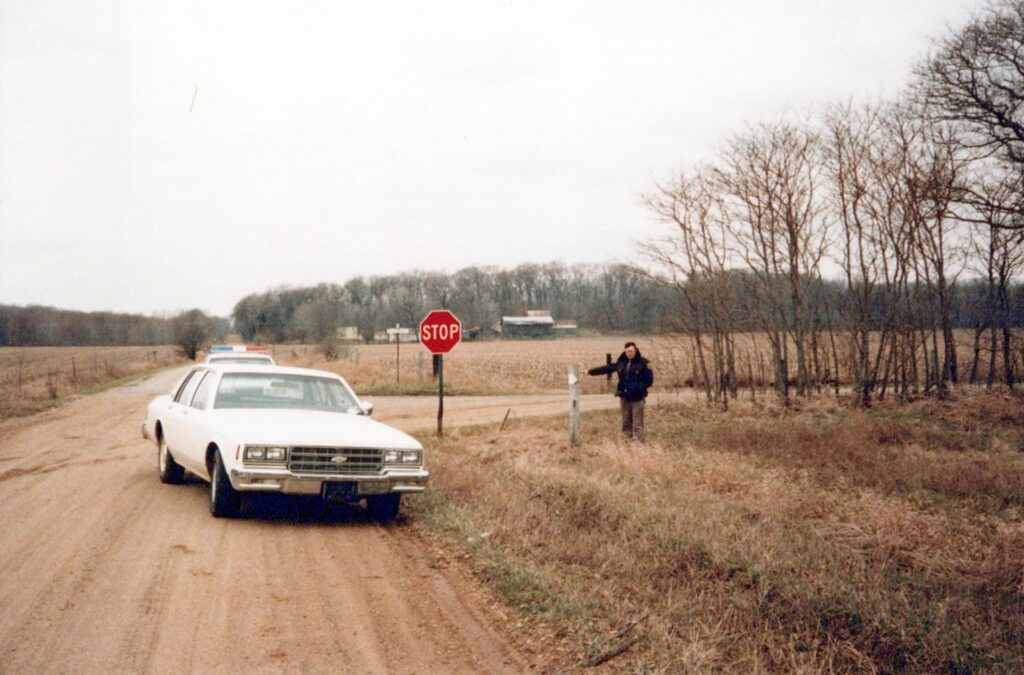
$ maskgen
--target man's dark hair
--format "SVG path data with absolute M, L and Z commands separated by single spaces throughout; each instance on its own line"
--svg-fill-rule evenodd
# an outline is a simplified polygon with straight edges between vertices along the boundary
M 632 341 L 629 341 L 625 343 L 624 348 L 628 348 L 631 346 L 638 349 L 636 343 Z

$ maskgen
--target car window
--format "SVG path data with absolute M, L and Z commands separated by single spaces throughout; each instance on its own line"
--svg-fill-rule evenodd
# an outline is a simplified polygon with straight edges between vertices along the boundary
M 273 360 L 269 357 L 213 357 L 208 360 L 209 363 L 223 364 L 267 365 L 274 365 Z
M 357 402 L 341 381 L 331 378 L 268 372 L 264 373 L 226 373 L 222 376 L 215 401 L 214 408 L 281 409 L 296 409 L 326 411 L 358 414 L 362 412 Z
M 193 373 L 180 391 L 176 401 L 184 405 L 188 405 L 192 398 L 195 391 L 204 375 L 208 371 L 202 370 L 193 371 Z
M 208 373 L 202 380 L 192 400 L 191 406 L 194 408 L 205 409 L 208 401 L 210 400 L 213 390 L 216 378 L 213 373 Z
M 193 370 L 181 382 L 174 397 L 174 402 L 181 402 L 183 399 L 183 395 L 186 388 L 192 380 L 193 378 L 199 371 Z

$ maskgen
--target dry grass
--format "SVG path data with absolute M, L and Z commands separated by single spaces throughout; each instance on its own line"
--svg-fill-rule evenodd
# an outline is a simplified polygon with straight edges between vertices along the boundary
M 452 394 L 475 394 L 484 395 L 565 392 L 568 363 L 582 362 L 591 368 L 603 364 L 606 352 L 618 357 L 627 338 L 614 336 L 546 340 L 463 342 L 444 358 L 445 391 Z M 358 392 L 368 394 L 435 394 L 437 387 L 431 376 L 431 356 L 419 344 L 406 344 L 401 347 L 401 385 L 396 383 L 396 350 L 394 344 L 343 346 L 339 359 L 327 362 L 314 345 L 275 345 L 272 356 L 280 363 L 329 370 L 341 374 Z M 600 393 L 605 391 L 605 377 L 584 379 L 584 393 Z M 646 342 L 637 338 L 646 354 Z M 649 355 L 657 362 L 658 354 Z
M 5 347 L 0 350 L 0 419 L 33 413 L 55 405 L 68 396 L 92 391 L 123 379 L 184 362 L 178 354 L 176 348 L 170 346 L 140 347 Z
M 465 342 L 445 357 L 446 390 L 454 394 L 494 394 L 539 393 L 564 390 L 567 364 L 581 362 L 589 367 L 602 366 L 607 352 L 617 359 L 627 338 L 636 340 L 645 356 L 651 359 L 656 374 L 656 386 L 662 390 L 692 387 L 699 379 L 692 341 L 679 335 L 582 337 L 544 340 Z M 433 393 L 436 389 L 431 377 L 431 357 L 419 344 L 403 344 L 400 356 L 400 384 L 396 382 L 396 346 L 386 344 L 341 346 L 338 359 L 327 361 L 315 345 L 277 345 L 272 348 L 274 358 L 283 364 L 329 370 L 340 373 L 360 392 L 380 395 Z M 770 345 L 763 334 L 750 333 L 737 336 L 737 376 L 743 387 L 753 383 L 759 390 L 771 385 Z M 970 330 L 957 332 L 961 372 L 967 377 L 973 355 Z M 586 378 L 583 393 L 599 393 L 604 390 L 604 378 Z M 840 372 L 840 384 L 851 384 L 850 372 Z M 832 358 L 824 353 L 828 346 L 821 344 L 821 363 Z M 987 361 L 983 358 L 981 378 L 983 382 Z M 840 360 L 847 364 L 840 344 Z
M 649 410 L 649 444 L 629 447 L 616 438 L 614 413 L 587 414 L 584 447 L 569 448 L 564 420 L 519 422 L 499 436 L 494 429 L 464 430 L 446 441 L 427 440 L 435 489 L 411 504 L 420 522 L 474 552 L 482 573 L 517 605 L 556 620 L 580 645 L 580 658 L 609 648 L 609 636 L 638 618 L 640 642 L 612 662 L 612 667 L 637 671 L 810 671 L 1021 672 L 1024 664 L 1024 398 L 975 394 L 947 403 L 924 401 L 894 410 L 854 411 L 822 401 L 797 412 L 748 404 L 727 414 L 678 405 Z

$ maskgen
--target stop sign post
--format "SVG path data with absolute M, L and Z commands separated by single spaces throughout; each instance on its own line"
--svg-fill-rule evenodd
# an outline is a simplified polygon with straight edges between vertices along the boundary
M 461 340 L 462 334 L 461 323 L 456 316 L 447 310 L 432 310 L 421 322 L 419 328 L 419 340 L 431 353 L 438 356 L 439 404 L 437 418 L 437 432 L 439 437 L 443 436 L 443 404 L 444 398 L 443 355 L 451 351 Z

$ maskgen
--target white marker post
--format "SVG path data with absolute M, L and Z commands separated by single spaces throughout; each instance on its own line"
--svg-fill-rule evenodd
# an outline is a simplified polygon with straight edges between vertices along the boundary
M 579 369 L 579 364 L 571 364 L 568 368 L 568 376 L 570 411 L 570 441 L 572 446 L 579 446 L 581 442 L 580 392 Z

